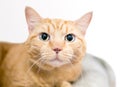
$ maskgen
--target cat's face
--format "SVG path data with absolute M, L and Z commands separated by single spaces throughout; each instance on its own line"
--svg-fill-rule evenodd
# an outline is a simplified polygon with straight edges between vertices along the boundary
M 26 17 L 29 28 L 30 35 L 26 43 L 29 45 L 29 52 L 31 57 L 30 60 L 34 63 L 40 67 L 60 67 L 64 65 L 73 65 L 80 62 L 84 55 L 86 50 L 86 46 L 85 44 L 84 37 L 86 29 L 90 22 L 92 13 L 89 13 L 84 16 L 79 20 L 75 21 L 68 21 L 57 19 L 47 19 L 42 18 L 32 9 L 28 7 L 26 9 Z

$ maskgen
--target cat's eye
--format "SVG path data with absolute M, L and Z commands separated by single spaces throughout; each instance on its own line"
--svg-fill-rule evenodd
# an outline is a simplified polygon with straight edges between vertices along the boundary
M 67 34 L 65 37 L 65 40 L 69 42 L 71 42 L 75 40 L 75 35 L 71 34 Z
M 46 33 L 41 33 L 39 37 L 40 39 L 44 41 L 48 41 L 50 38 L 50 36 Z

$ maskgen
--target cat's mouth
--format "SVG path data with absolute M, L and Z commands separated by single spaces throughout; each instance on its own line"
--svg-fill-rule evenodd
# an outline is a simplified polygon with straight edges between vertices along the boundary
M 62 62 L 64 61 L 60 59 L 58 55 L 56 55 L 56 57 L 50 60 L 51 62 L 56 61 Z
M 60 59 L 57 55 L 56 57 L 50 60 L 49 59 L 49 64 L 53 66 L 54 67 L 59 67 L 66 64 L 64 60 Z

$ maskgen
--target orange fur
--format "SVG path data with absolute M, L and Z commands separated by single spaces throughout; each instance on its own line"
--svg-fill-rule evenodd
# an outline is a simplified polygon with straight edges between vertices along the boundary
M 68 82 L 72 82 L 77 80 L 81 73 L 81 64 L 83 56 L 85 55 L 86 47 L 84 36 L 87 26 L 88 26 L 91 19 L 91 13 L 89 13 L 84 16 L 80 19 L 76 21 L 69 21 L 58 19 L 50 19 L 46 18 L 46 19 L 40 17 L 32 8 L 28 7 L 27 7 L 25 13 L 26 11 L 26 17 L 29 29 L 30 34 L 26 42 L 21 44 L 0 43 L 0 83 L 1 87 L 55 87 L 71 87 L 71 84 Z M 40 38 L 40 34 L 44 32 L 50 35 L 50 39 L 46 41 L 41 40 Z M 70 42 L 65 40 L 65 38 L 67 34 L 72 34 L 75 36 L 75 40 Z M 58 54 L 53 50 L 57 48 L 61 50 Z M 58 60 L 55 59 L 58 58 Z

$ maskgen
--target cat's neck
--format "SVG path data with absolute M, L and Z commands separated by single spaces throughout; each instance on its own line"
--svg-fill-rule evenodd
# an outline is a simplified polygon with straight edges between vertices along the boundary
M 48 82 L 50 82 L 48 81 L 55 83 L 53 82 L 56 82 L 51 80 L 55 80 L 51 78 L 56 78 L 57 77 L 58 82 L 59 80 L 63 80 L 64 79 L 60 77 L 63 75 L 65 76 L 63 76 L 65 80 L 73 81 L 73 76 L 74 76 L 75 78 L 74 79 L 75 81 L 78 77 L 75 77 L 76 75 L 77 74 L 79 74 L 80 76 L 81 72 L 80 74 L 81 70 L 81 66 L 79 63 L 73 66 L 67 65 L 55 68 L 44 69 L 43 67 L 41 68 L 35 65 L 33 66 L 31 70 L 28 71 L 30 72 L 26 72 L 30 74 L 28 75 L 35 76 L 31 79 L 37 79 L 41 78 Z M 28 63 L 30 64 L 29 67 L 30 67 L 32 63 Z M 71 76 L 67 76 L 70 75 L 71 72 Z M 74 70 L 74 74 L 73 73 Z M 51 82 L 50 84 L 52 84 Z

